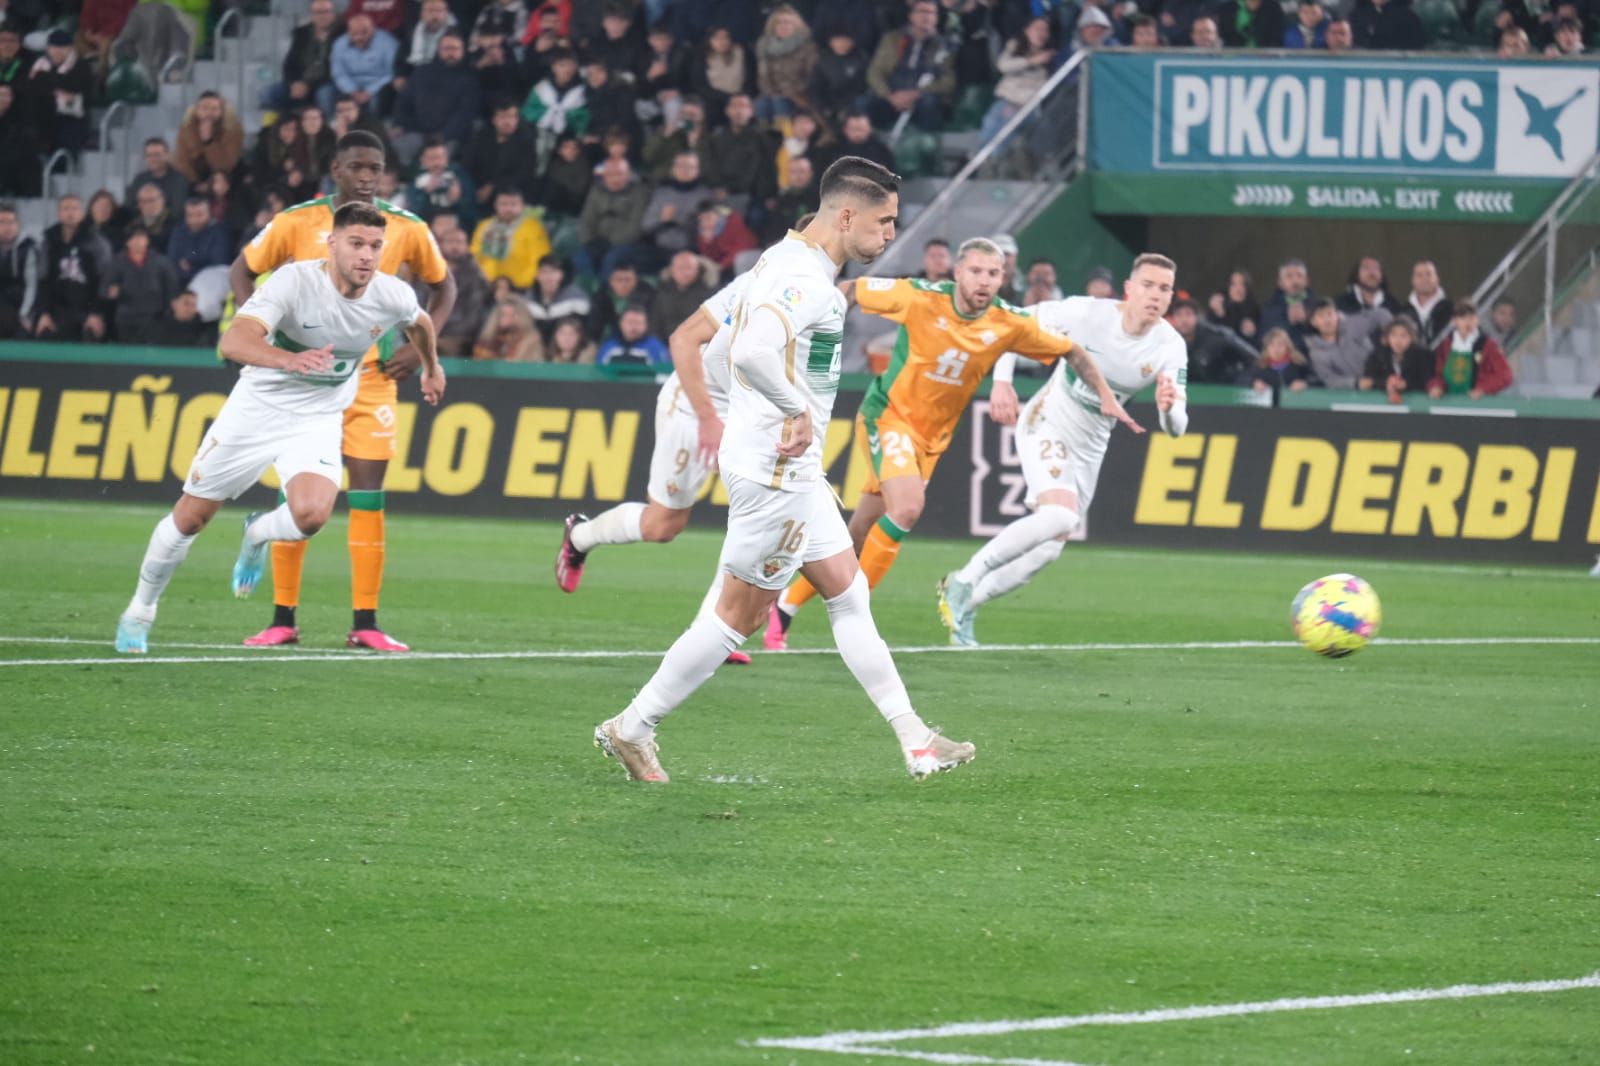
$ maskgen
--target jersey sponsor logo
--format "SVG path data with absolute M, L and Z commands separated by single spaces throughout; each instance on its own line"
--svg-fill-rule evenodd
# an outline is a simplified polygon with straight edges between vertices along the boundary
M 923 376 L 927 379 L 943 385 L 959 386 L 964 383 L 965 374 L 970 358 L 969 353 L 952 347 L 939 356 L 933 368 L 924 372 Z
M 790 285 L 785 288 L 779 297 L 780 302 L 792 309 L 798 309 L 803 300 L 803 292 L 799 287 Z

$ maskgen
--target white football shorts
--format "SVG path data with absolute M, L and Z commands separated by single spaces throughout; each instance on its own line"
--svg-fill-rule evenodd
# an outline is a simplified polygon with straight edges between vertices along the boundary
M 803 564 L 824 560 L 854 548 L 836 498 L 825 480 L 816 481 L 809 492 L 784 492 L 736 475 L 726 475 L 729 498 L 728 531 L 721 557 L 721 569 L 764 590 L 784 589 Z
M 209 500 L 233 500 L 257 483 L 268 468 L 273 466 L 283 487 L 298 474 L 310 473 L 327 478 L 337 486 L 342 483 L 342 458 L 343 412 L 308 415 L 291 414 L 263 402 L 246 389 L 236 386 L 203 439 L 190 467 L 183 489 L 187 494 Z

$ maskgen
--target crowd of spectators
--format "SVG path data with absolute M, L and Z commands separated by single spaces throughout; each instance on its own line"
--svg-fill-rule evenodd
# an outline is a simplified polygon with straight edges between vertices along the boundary
M 0 336 L 205 344 L 223 294 L 215 274 L 281 208 L 328 191 L 334 144 L 345 131 L 365 129 L 384 140 L 390 165 L 380 194 L 432 225 L 463 295 L 445 339 L 459 356 L 662 366 L 673 319 L 812 207 L 821 171 L 843 153 L 896 165 L 895 138 L 948 128 L 965 108 L 983 140 L 995 135 L 1076 49 L 1101 47 L 1174 48 L 1408 49 L 1469 42 L 1508 54 L 1582 52 L 1597 0 L 1570 0 L 1535 9 L 1515 0 L 1361 0 L 1343 6 L 1304 0 L 1289 10 L 1272 0 L 594 0 L 309 0 L 304 21 L 286 39 L 279 75 L 260 95 L 267 121 L 252 130 L 218 93 L 201 93 L 171 135 L 143 145 L 144 168 L 127 187 L 59 201 L 56 223 L 40 238 L 0 236 Z M 0 199 L 38 194 L 38 157 L 61 148 L 75 154 L 91 141 L 91 107 L 104 99 L 133 0 L 0 0 Z M 1217 325 L 1268 362 L 1250 372 L 1291 388 L 1321 379 L 1311 347 L 1316 298 L 1288 266 L 1279 290 L 1257 310 L 1244 278 L 1192 315 L 1203 348 L 1242 375 L 1235 340 L 1210 336 Z M 1452 321 L 1449 302 L 1417 282 L 1419 330 L 1431 342 Z M 205 23 L 205 3 L 175 5 Z M 1293 355 L 1267 337 L 1285 330 Z
M 1392 292 L 1382 262 L 1371 256 L 1359 258 L 1338 290 L 1318 296 L 1305 262 L 1289 258 L 1279 266 L 1276 286 L 1264 304 L 1257 302 L 1249 273 L 1238 269 L 1202 301 L 1186 293 L 1175 300 L 1168 318 L 1188 344 L 1191 383 L 1237 385 L 1263 392 L 1296 391 L 1317 387 L 1382 391 L 1395 403 L 1406 393 L 1424 393 L 1433 398 L 1460 394 L 1475 400 L 1501 392 L 1513 382 L 1505 348 L 1517 328 L 1517 308 L 1509 298 L 1498 301 L 1484 319 L 1470 300 L 1453 300 L 1443 288 L 1435 263 L 1421 259 L 1411 266 L 1409 291 L 1401 298 Z

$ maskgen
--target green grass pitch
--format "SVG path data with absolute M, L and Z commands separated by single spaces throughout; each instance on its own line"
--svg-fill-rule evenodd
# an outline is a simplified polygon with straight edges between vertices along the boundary
M 227 511 L 199 541 L 163 603 L 151 654 L 184 662 L 111 662 L 110 639 L 158 508 L 0 502 L 7 564 L 0 591 L 0 1063 L 654 1064 L 708 1066 L 890 1062 L 1142 1064 L 1594 1063 L 1600 1050 L 1600 987 L 1201 1018 L 945 1034 L 937 1026 L 1585 977 L 1600 971 L 1600 587 L 1578 572 L 1073 547 L 1032 586 L 980 613 L 979 636 L 989 642 L 1158 645 L 1137 649 L 903 653 L 898 664 L 924 716 L 980 750 L 971 767 L 918 784 L 904 774 L 892 737 L 835 655 L 757 655 L 753 667 L 723 670 L 660 731 L 670 786 L 631 785 L 589 745 L 593 725 L 622 707 L 693 613 L 715 562 L 717 536 L 596 551 L 580 593 L 564 597 L 550 579 L 554 525 L 391 515 L 383 622 L 420 651 L 482 653 L 482 658 L 386 659 L 341 650 L 350 616 L 342 521 L 311 545 L 300 649 L 210 664 L 268 621 L 270 586 L 242 605 L 226 589 L 242 509 Z M 1367 577 L 1384 599 L 1384 642 L 1336 663 L 1291 647 L 1176 647 L 1184 643 L 1287 640 L 1288 602 L 1304 581 L 1345 568 Z M 912 538 L 874 604 L 884 637 L 896 648 L 942 644 L 930 589 L 976 545 Z M 851 1031 L 923 1030 L 933 1034 L 795 1046 L 758 1043 Z M 815 604 L 795 623 L 795 647 L 829 647 L 825 614 Z M 1528 643 L 1416 644 L 1418 638 L 1513 638 Z M 542 650 L 620 655 L 508 657 Z

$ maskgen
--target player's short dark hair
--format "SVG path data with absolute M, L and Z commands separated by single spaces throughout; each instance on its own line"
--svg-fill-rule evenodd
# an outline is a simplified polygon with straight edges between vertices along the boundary
M 340 137 L 336 144 L 336 154 L 341 156 L 349 151 L 357 149 L 369 149 L 384 153 L 385 149 L 384 143 L 376 134 L 366 130 L 351 130 Z
M 386 219 L 384 213 L 373 205 L 359 202 L 351 202 L 343 205 L 334 213 L 333 229 L 337 230 L 352 226 L 366 226 L 381 229 L 386 229 Z
M 1143 253 L 1134 260 L 1130 270 L 1130 276 L 1135 273 L 1142 267 L 1151 266 L 1176 272 L 1176 265 L 1175 261 L 1164 255 L 1157 253 Z
M 890 195 L 898 193 L 901 178 L 884 166 L 862 157 L 846 155 L 839 158 L 825 170 L 820 181 L 819 198 L 824 203 L 838 196 L 849 196 L 875 204 L 885 201 Z

